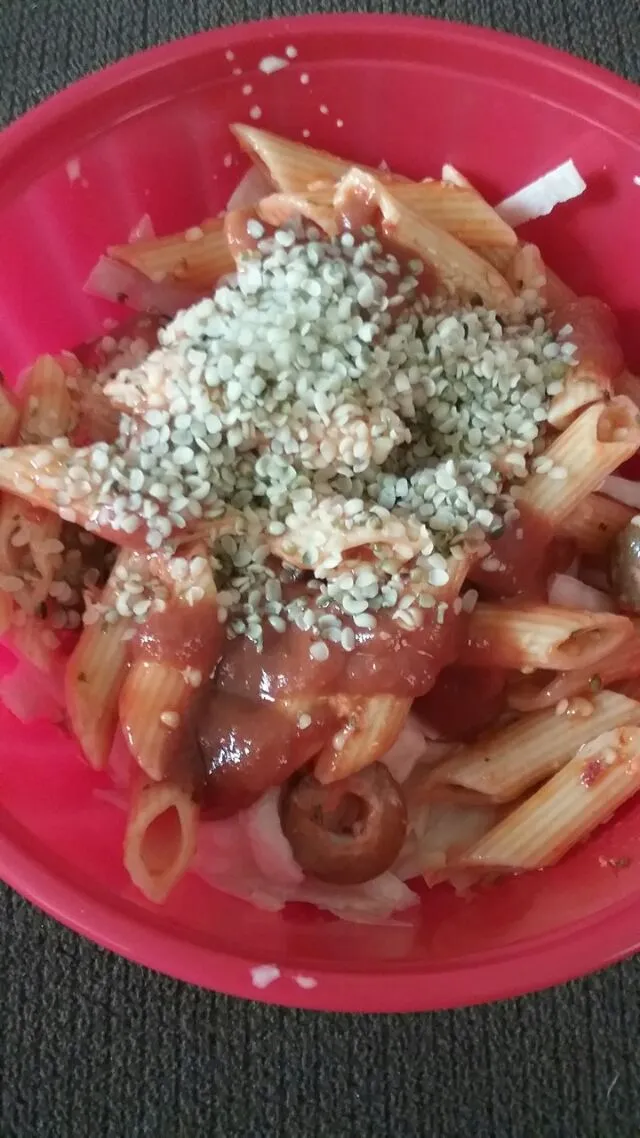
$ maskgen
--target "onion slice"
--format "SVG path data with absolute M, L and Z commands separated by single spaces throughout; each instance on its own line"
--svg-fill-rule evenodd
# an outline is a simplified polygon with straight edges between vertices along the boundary
M 589 585 L 575 577 L 566 574 L 556 573 L 549 580 L 548 594 L 549 604 L 574 609 L 583 609 L 593 612 L 615 612 L 615 607 L 610 596 L 600 590 Z

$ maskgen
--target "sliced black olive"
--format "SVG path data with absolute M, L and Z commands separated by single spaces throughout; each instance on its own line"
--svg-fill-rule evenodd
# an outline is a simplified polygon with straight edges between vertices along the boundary
M 634 612 L 640 612 L 640 518 L 634 517 L 613 541 L 611 548 L 610 573 L 612 587 L 622 609 Z
M 400 788 L 383 763 L 377 762 L 345 779 L 327 785 L 321 783 L 310 773 L 293 780 L 283 790 L 280 807 L 283 830 L 292 848 L 294 858 L 306 873 L 322 881 L 347 885 L 361 883 L 377 877 L 394 863 L 404 843 L 407 825 L 406 807 Z

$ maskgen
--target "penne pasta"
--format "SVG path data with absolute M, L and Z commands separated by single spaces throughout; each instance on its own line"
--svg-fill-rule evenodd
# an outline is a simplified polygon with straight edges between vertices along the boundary
M 150 901 L 162 902 L 189 867 L 196 851 L 199 814 L 199 808 L 187 790 L 167 781 L 148 784 L 143 783 L 133 790 L 124 842 L 124 863 L 132 881 Z
M 329 783 L 343 779 L 380 759 L 391 747 L 401 732 L 410 711 L 412 700 L 383 695 L 361 700 L 345 697 L 334 697 L 332 704 L 346 720 L 345 724 L 329 745 L 316 757 L 314 772 L 320 782 Z
M 91 488 L 82 499 L 74 499 L 73 508 L 70 501 L 61 500 L 63 488 L 71 483 L 68 471 L 74 463 L 80 463 L 87 456 L 88 448 L 74 448 L 65 440 L 56 440 L 56 444 L 34 444 L 0 450 L 0 489 L 10 492 L 27 501 L 33 506 L 58 513 L 63 519 L 76 522 L 86 528 L 92 528 L 93 515 L 98 511 L 99 487 Z
M 584 693 L 597 692 L 627 678 L 640 677 L 640 636 L 635 625 L 634 634 L 591 667 L 551 674 L 544 672 L 525 677 L 515 683 L 508 691 L 508 704 L 512 709 L 525 712 L 555 706 L 562 700 Z
M 40 672 L 51 673 L 64 666 L 59 653 L 60 643 L 59 638 L 43 619 L 17 608 L 12 614 L 10 631 L 10 643 L 17 653 L 31 662 Z
M 19 444 L 24 445 L 49 441 L 66 434 L 73 429 L 74 421 L 73 401 L 68 385 L 66 372 L 59 362 L 51 356 L 45 355 L 38 359 L 28 373 L 21 390 L 22 406 L 18 436 Z
M 0 381 L 0 446 L 5 446 L 13 441 L 17 430 L 20 413 L 12 397 Z
M 393 183 L 392 190 L 394 196 L 400 204 L 432 224 L 442 229 L 470 248 L 481 252 L 486 258 L 486 250 L 502 249 L 512 251 L 517 248 L 518 240 L 514 231 L 470 185 L 462 186 L 434 180 L 418 182 Z
M 589 715 L 564 713 L 559 716 L 554 708 L 532 713 L 484 736 L 476 743 L 464 747 L 434 770 L 426 773 L 419 786 L 415 786 L 416 800 L 428 802 L 434 786 L 452 785 L 483 794 L 492 802 L 510 802 L 554 773 L 567 763 L 580 747 L 595 736 L 621 726 L 640 724 L 640 703 L 616 692 L 604 691 L 590 698 Z
M 336 237 L 339 231 L 338 219 L 333 206 L 334 187 L 322 187 L 317 190 L 304 193 L 282 193 L 274 194 L 262 199 L 256 208 L 259 217 L 271 226 L 279 227 L 298 220 L 302 218 L 318 226 L 330 237 Z
M 595 404 L 584 411 L 549 445 L 544 454 L 551 464 L 549 472 L 531 474 L 518 493 L 518 502 L 523 502 L 543 516 L 555 527 L 559 527 L 583 499 L 598 487 L 605 477 L 634 454 L 640 444 L 640 426 L 637 408 L 627 397 L 619 396 L 612 399 L 606 404 Z
M 60 568 L 63 546 L 60 540 L 61 522 L 55 513 L 34 507 L 13 494 L 5 493 L 0 501 L 0 571 L 23 583 L 20 589 L 12 589 L 12 597 L 25 611 L 33 613 L 45 603 L 56 572 Z M 69 388 L 67 370 L 52 356 L 41 356 L 28 372 L 22 388 L 22 408 L 17 433 L 20 444 L 46 444 L 72 430 L 75 422 L 75 412 Z M 11 452 L 6 449 L 0 453 L 0 460 Z
M 195 688 L 185 676 L 186 669 L 181 669 L 162 662 L 141 658 L 132 665 L 124 682 L 119 699 L 119 717 L 123 732 L 132 755 L 140 767 L 151 780 L 160 781 L 169 775 L 173 758 L 182 741 L 181 723 Z
M 628 618 L 614 613 L 571 610 L 560 606 L 499 602 L 477 604 L 469 618 L 468 635 L 460 655 L 460 662 L 477 667 L 488 665 L 513 669 L 544 668 L 555 670 L 592 669 L 602 659 L 617 649 L 633 632 L 633 625 Z
M 534 869 L 552 865 L 577 842 L 583 840 L 619 806 L 640 789 L 640 728 L 625 726 L 602 733 L 580 749 L 567 765 L 462 856 L 459 863 L 465 866 L 510 869 Z
M 626 371 L 612 311 L 596 298 L 578 297 L 547 267 L 538 246 L 519 237 L 514 213 L 493 207 L 454 166 L 418 183 L 238 123 L 233 134 L 255 164 L 219 217 L 160 238 L 145 216 L 126 243 L 110 247 L 85 287 L 139 314 L 70 352 L 41 356 L 26 374 L 17 406 L 0 381 L 0 634 L 24 658 L 22 674 L 3 685 L 18 714 L 38 708 L 17 691 L 33 664 L 48 673 L 53 703 L 56 671 L 64 678 L 69 724 L 91 767 L 108 773 L 131 793 L 123 859 L 132 881 L 150 901 L 162 902 L 193 862 L 201 810 L 218 831 L 223 863 L 212 870 L 199 850 L 205 874 L 242 897 L 275 891 L 268 904 L 281 908 L 285 877 L 298 897 L 321 893 L 335 911 L 401 908 L 414 896 L 402 882 L 412 874 L 461 889 L 499 874 L 549 865 L 640 787 L 640 615 L 640 546 L 640 489 L 616 470 L 640 449 L 640 382 Z M 584 184 L 570 162 L 506 201 L 535 217 Z
M 577 415 L 587 407 L 595 403 L 601 403 L 606 397 L 606 390 L 596 380 L 584 375 L 583 370 L 576 367 L 575 372 L 571 370 L 566 375 L 562 392 L 553 398 L 549 411 L 548 422 L 559 430 L 563 430 Z
M 334 203 L 337 212 L 346 216 L 356 207 L 362 213 L 362 203 L 381 210 L 383 232 L 401 246 L 419 258 L 432 270 L 447 292 L 467 298 L 478 297 L 487 307 L 501 309 L 508 307 L 514 298 L 514 294 L 502 275 L 476 252 L 468 248 L 454 237 L 404 205 L 394 194 L 394 186 L 386 186 L 373 176 L 357 169 L 351 169 L 337 186 Z
M 105 491 L 103 474 L 96 470 L 90 470 L 82 495 L 71 498 L 66 489 L 73 481 L 69 472 L 72 467 L 91 467 L 92 448 L 74 448 L 64 440 L 56 440 L 53 445 L 34 445 L 0 450 L 0 489 L 12 492 L 36 507 L 52 511 L 64 520 L 75 523 L 92 533 L 128 549 L 144 551 L 149 548 L 148 541 L 149 521 L 141 516 L 131 517 L 129 529 L 122 528 L 116 517 L 118 490 L 112 483 Z M 238 532 L 238 512 L 230 508 L 221 517 L 212 520 L 192 518 L 188 524 L 174 525 L 166 540 L 179 544 L 190 541 L 202 531 L 214 536 Z M 108 444 L 96 444 L 106 448 Z M 105 452 L 108 461 L 109 450 Z
M 304 193 L 310 188 L 316 189 L 314 183 L 327 183 L 331 185 L 341 179 L 353 166 L 353 162 L 339 158 L 329 153 L 295 142 L 272 133 L 249 125 L 236 123 L 230 127 L 241 147 L 259 167 L 266 172 L 277 190 L 295 194 Z M 384 175 L 381 171 L 366 167 L 361 167 L 383 180 L 397 180 L 397 175 Z
M 213 288 L 220 278 L 234 271 L 235 267 L 224 232 L 224 218 L 205 220 L 195 227 L 178 234 L 109 247 L 109 256 L 142 272 L 152 281 L 160 282 L 168 277 L 174 282 L 186 285 L 196 291 L 206 292 Z
M 272 551 L 285 562 L 302 569 L 310 566 L 330 570 L 338 567 L 347 553 L 375 545 L 388 546 L 390 555 L 404 563 L 419 555 L 424 545 L 430 540 L 428 531 L 414 519 L 397 514 L 380 519 L 384 524 L 376 525 L 373 520 L 363 525 L 354 525 L 347 530 L 343 524 L 345 501 L 337 497 L 320 502 L 317 508 L 295 519 L 295 527 L 270 542 Z
M 547 265 L 545 265 L 547 304 L 552 311 L 556 310 L 560 305 L 564 305 L 577 298 L 575 292 Z
M 519 282 L 515 280 L 518 267 L 522 264 L 520 257 L 522 248 L 515 232 L 495 208 L 490 206 L 486 201 L 463 175 L 451 165 L 445 164 L 442 169 L 442 180 L 470 190 L 482 201 L 486 210 L 490 212 L 494 229 L 494 239 L 492 243 L 483 243 L 479 250 L 490 263 L 503 274 L 509 276 L 519 292 L 524 282 L 521 277 Z M 537 255 L 536 262 L 539 281 L 529 280 L 527 287 L 532 287 L 539 291 L 544 304 L 552 311 L 561 305 L 577 299 L 576 295 L 541 258 L 540 253 L 536 250 Z M 503 234 L 504 240 L 495 241 L 495 227 L 499 224 L 504 227 Z M 506 240 L 506 233 L 512 234 L 514 240 Z M 532 245 L 528 249 L 536 249 Z M 514 253 L 513 245 L 517 246 Z
M 517 236 L 475 191 L 438 181 L 392 183 L 392 192 L 398 203 L 426 221 L 450 234 L 464 244 L 485 254 L 487 246 L 513 251 L 517 244 Z M 339 232 L 340 215 L 334 208 L 335 189 L 333 184 L 315 186 L 304 191 L 279 193 L 263 199 L 257 208 L 260 216 L 270 224 L 280 225 L 300 216 L 308 218 L 333 237 Z M 345 166 L 345 174 L 350 167 Z
M 634 509 L 598 493 L 592 493 L 579 501 L 568 516 L 562 521 L 561 530 L 562 534 L 572 539 L 581 553 L 599 557 L 606 553 L 615 537 L 626 527 L 635 513 Z
M 96 769 L 103 769 L 107 764 L 118 723 L 118 701 L 129 667 L 129 651 L 128 636 L 131 626 L 130 620 L 122 616 L 112 620 L 107 619 L 107 609 L 116 617 L 115 604 L 120 585 L 118 570 L 126 572 L 131 563 L 131 554 L 122 552 L 102 594 L 101 601 L 104 610 L 93 623 L 85 625 L 67 664 L 65 681 L 67 705 L 71 726 L 89 763 Z
M 612 392 L 614 383 L 624 367 L 624 357 L 619 343 L 617 324 L 609 307 L 594 297 L 579 297 L 555 306 L 550 318 L 550 328 L 561 340 L 566 329 L 565 340 L 574 346 L 573 365 L 567 374 L 562 391 L 553 398 L 549 411 L 549 422 L 558 429 L 563 429 L 581 409 L 590 404 L 608 398 Z
M 184 728 L 184 718 L 202 683 L 210 677 L 219 659 L 224 634 L 218 618 L 215 584 L 204 546 L 196 545 L 183 560 L 186 567 L 178 578 L 173 575 L 177 559 L 168 559 L 157 556 L 136 559 L 132 565 L 150 579 L 166 587 L 159 611 L 149 610 L 149 615 L 139 626 L 137 644 L 132 645 L 132 664 L 121 691 L 119 701 L 119 717 L 123 732 L 134 758 L 147 777 L 157 782 L 172 775 L 174 758 L 187 750 Z M 178 659 L 170 659 L 177 626 L 181 630 L 184 642 L 179 644 Z M 153 647 L 151 658 L 144 650 L 148 641 Z M 199 600 L 193 602 L 194 589 Z
M 517 237 L 513 230 L 459 174 L 456 182 L 444 177 L 442 181 L 428 179 L 421 182 L 412 182 L 393 173 L 386 174 L 381 170 L 358 164 L 358 169 L 372 175 L 380 182 L 393 185 L 393 193 L 399 202 L 427 221 L 451 234 L 471 248 L 497 247 L 514 248 L 517 244 Z M 291 203 L 297 195 L 303 195 L 319 209 L 331 205 L 332 187 L 354 167 L 354 163 L 278 136 L 251 126 L 237 124 L 232 128 L 241 146 L 268 172 L 276 187 L 287 194 Z M 289 216 L 282 202 L 283 213 L 275 213 L 266 218 L 276 224 Z M 316 223 L 323 225 L 318 217 Z

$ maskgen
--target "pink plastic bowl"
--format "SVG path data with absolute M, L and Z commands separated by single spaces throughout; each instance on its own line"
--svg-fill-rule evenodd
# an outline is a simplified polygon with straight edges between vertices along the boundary
M 451 161 L 496 200 L 571 156 L 589 184 L 584 196 L 528 228 L 551 264 L 576 289 L 598 294 L 614 306 L 621 319 L 629 364 L 640 363 L 640 257 L 630 254 L 640 215 L 640 100 L 637 89 L 584 63 L 503 35 L 418 19 L 346 15 L 273 22 L 217 31 L 145 53 L 80 82 L 13 125 L 0 137 L 1 367 L 12 377 L 39 352 L 70 346 L 99 332 L 110 309 L 82 295 L 81 285 L 105 245 L 123 240 L 142 214 L 149 212 L 160 233 L 194 224 L 223 206 L 245 165 L 226 127 L 261 111 L 260 124 L 298 139 L 308 130 L 311 142 L 374 166 L 383 158 L 398 171 L 421 178 Z M 23 727 L 2 708 L 0 719 L 0 869 L 7 882 L 53 916 L 116 952 L 182 979 L 238 995 L 327 1010 L 429 1010 L 510 996 L 567 979 L 616 960 L 640 945 L 640 802 L 634 803 L 554 869 L 505 882 L 465 902 L 444 886 L 424 895 L 422 909 L 395 927 L 355 926 L 306 910 L 269 914 L 218 894 L 189 876 L 161 909 L 149 904 L 129 886 L 121 861 L 122 814 L 98 793 L 104 783 L 86 768 L 69 738 L 52 726 Z M 298 52 L 286 68 L 266 76 L 257 65 L 267 55 L 286 57 L 287 46 Z M 630 858 L 628 869 L 610 868 L 608 858 Z

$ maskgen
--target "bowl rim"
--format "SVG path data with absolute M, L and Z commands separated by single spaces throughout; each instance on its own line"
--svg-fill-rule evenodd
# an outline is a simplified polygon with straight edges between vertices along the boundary
M 318 962 L 311 967 L 273 962 L 273 981 L 263 988 L 255 983 L 251 970 L 265 965 L 259 956 L 233 954 L 181 937 L 169 927 L 147 922 L 146 910 L 122 910 L 103 896 L 93 895 L 46 865 L 19 835 L 27 833 L 10 819 L 4 827 L 0 811 L 0 877 L 25 898 L 72 930 L 132 961 L 181 980 L 232 995 L 323 1011 L 396 1012 L 435 1010 L 507 998 L 554 985 L 609 965 L 640 949 L 640 920 L 636 898 L 626 898 L 562 929 L 525 940 L 510 948 L 477 953 L 475 957 L 443 966 L 416 963 L 396 970 L 373 967 L 364 971 Z M 623 103 L 640 125 L 640 91 L 630 82 L 598 66 L 548 46 L 501 31 L 428 18 L 380 14 L 340 13 L 265 20 L 217 28 L 144 50 L 79 79 L 17 119 L 0 133 L 0 169 L 18 170 L 24 156 L 46 132 L 88 104 L 152 72 L 218 49 L 241 47 L 260 35 L 309 35 L 326 31 L 328 24 L 340 24 L 342 30 L 379 27 L 387 36 L 410 28 L 416 35 L 437 37 L 446 45 L 470 43 L 530 65 L 534 63 L 571 84 L 588 85 Z

